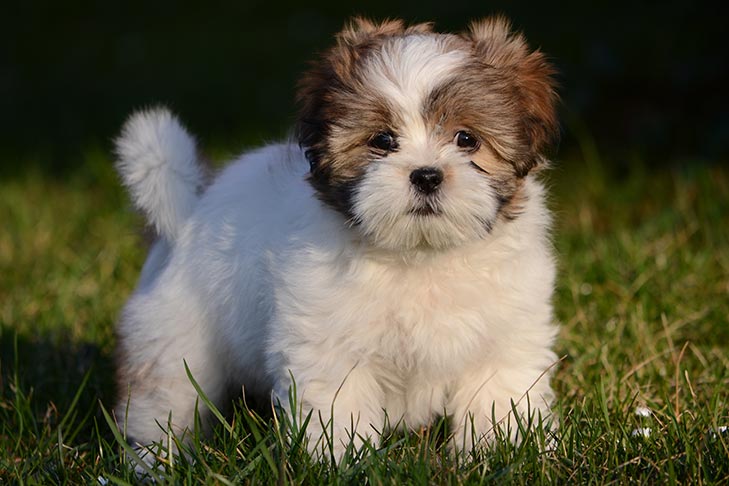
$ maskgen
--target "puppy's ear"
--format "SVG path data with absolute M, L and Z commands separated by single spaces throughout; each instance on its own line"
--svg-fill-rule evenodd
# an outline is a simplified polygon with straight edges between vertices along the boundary
M 501 15 L 473 22 L 464 36 L 472 42 L 477 56 L 486 64 L 499 70 L 513 82 L 517 89 L 524 131 L 528 139 L 534 160 L 523 169 L 525 173 L 535 165 L 542 156 L 543 152 L 549 149 L 557 141 L 559 134 L 559 126 L 556 114 L 556 105 L 558 98 L 555 90 L 556 83 L 553 77 L 557 72 L 538 49 L 531 52 L 522 34 L 512 32 L 510 22 Z

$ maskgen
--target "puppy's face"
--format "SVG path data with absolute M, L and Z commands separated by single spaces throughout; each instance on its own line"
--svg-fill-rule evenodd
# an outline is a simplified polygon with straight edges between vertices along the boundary
M 558 131 L 554 108 L 553 71 L 540 52 L 530 52 L 521 36 L 511 34 L 506 20 L 497 17 L 473 24 L 468 32 L 458 35 L 433 33 L 428 23 L 405 28 L 398 20 L 377 25 L 359 19 L 338 35 L 338 42 L 302 80 L 298 96 L 301 107 L 297 134 L 311 164 L 310 180 L 320 199 L 346 215 L 374 246 L 395 250 L 423 247 L 446 248 L 487 237 L 495 224 L 517 217 L 524 201 L 523 180 L 530 171 L 544 162 L 542 154 Z

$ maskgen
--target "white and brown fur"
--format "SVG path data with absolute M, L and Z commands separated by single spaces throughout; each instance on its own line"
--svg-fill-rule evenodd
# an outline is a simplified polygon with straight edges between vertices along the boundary
M 400 21 L 376 23 L 356 18 L 302 79 L 297 97 L 301 107 L 295 142 L 267 146 L 235 160 L 204 190 L 193 141 L 178 121 L 162 108 L 132 115 L 117 143 L 120 172 L 133 197 L 160 235 L 143 269 L 139 286 L 126 305 L 118 326 L 120 398 L 115 411 L 128 435 L 141 447 L 161 439 L 170 413 L 176 433 L 192 428 L 197 395 L 186 375 L 183 359 L 209 398 L 220 405 L 231 386 L 259 399 L 275 401 L 290 413 L 289 393 L 293 377 L 300 414 L 313 413 L 308 429 L 310 451 L 321 451 L 324 426 L 332 419 L 334 453 L 340 457 L 348 440 L 376 439 L 386 420 L 407 427 L 422 427 L 445 410 L 453 421 L 455 450 L 469 449 L 492 436 L 494 422 L 514 428 L 512 404 L 520 415 L 548 414 L 553 397 L 548 371 L 556 360 L 551 348 L 556 331 L 551 306 L 555 269 L 548 233 L 550 218 L 536 171 L 546 164 L 545 154 L 557 135 L 553 70 L 540 52 L 529 50 L 522 36 L 511 32 L 507 21 L 498 17 L 476 22 L 463 34 L 436 34 L 429 23 L 407 27 Z M 427 191 L 412 174 L 424 168 L 437 177 Z M 387 133 L 387 147 L 372 141 Z M 466 132 L 470 145 L 460 143 Z

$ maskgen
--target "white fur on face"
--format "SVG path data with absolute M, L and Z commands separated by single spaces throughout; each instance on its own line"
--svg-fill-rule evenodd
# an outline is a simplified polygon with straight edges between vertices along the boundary
M 361 230 L 377 246 L 393 250 L 427 246 L 435 248 L 444 248 L 454 246 L 485 237 L 489 232 L 498 209 L 496 196 L 486 178 L 470 165 L 469 160 L 453 146 L 441 144 L 434 140 L 428 140 L 420 146 L 403 136 L 401 140 L 401 150 L 370 165 L 356 193 L 353 211 Z M 410 172 L 420 167 L 434 167 L 443 170 L 445 178 L 439 189 L 430 196 L 421 195 L 409 181 Z M 428 205 L 436 214 L 418 215 L 417 210 Z
M 392 116 L 399 150 L 371 161 L 355 193 L 353 204 L 354 221 L 375 245 L 390 249 L 409 249 L 421 246 L 443 248 L 482 238 L 490 231 L 498 209 L 497 197 L 485 176 L 472 166 L 469 156 L 454 143 L 454 133 L 446 133 L 442 127 L 427 122 L 424 112 L 425 104 L 432 91 L 455 76 L 468 60 L 467 52 L 457 50 L 447 50 L 442 38 L 431 36 L 411 36 L 385 45 L 367 64 L 367 86 L 384 98 L 393 109 Z M 429 196 L 421 195 L 410 182 L 411 171 L 424 167 L 433 167 L 444 172 L 444 180 L 437 192 Z M 427 206 L 436 214 L 420 215 L 417 210 Z

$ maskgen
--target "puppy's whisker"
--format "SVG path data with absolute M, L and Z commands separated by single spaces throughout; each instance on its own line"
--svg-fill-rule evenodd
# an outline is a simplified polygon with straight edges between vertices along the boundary
M 479 171 L 488 175 L 492 175 L 491 174 L 489 171 L 472 161 L 470 161 L 470 164 L 471 166 Z
M 345 225 L 350 228 L 356 227 L 357 226 L 361 224 L 361 219 L 356 215 L 352 215 L 346 220 L 345 221 Z

